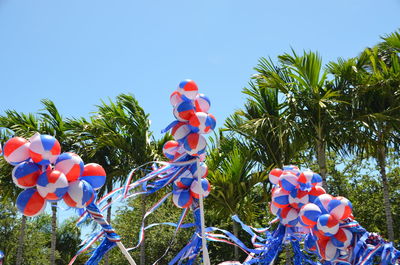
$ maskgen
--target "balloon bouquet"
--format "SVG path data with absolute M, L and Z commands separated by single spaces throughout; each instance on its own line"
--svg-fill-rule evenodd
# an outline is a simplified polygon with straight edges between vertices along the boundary
M 12 171 L 12 181 L 19 187 L 24 189 L 17 198 L 16 203 L 18 209 L 24 216 L 33 217 L 38 215 L 43 212 L 48 202 L 53 203 L 63 200 L 67 205 L 74 208 L 86 210 L 95 221 L 101 225 L 103 232 L 99 237 L 105 235 L 104 241 L 108 246 L 107 251 L 116 244 L 121 245 L 119 236 L 114 232 L 112 228 L 104 219 L 95 203 L 96 191 L 104 185 L 106 178 L 106 173 L 102 166 L 94 163 L 85 164 L 77 154 L 69 152 L 61 153 L 61 146 L 57 139 L 53 136 L 36 133 L 28 140 L 21 137 L 14 137 L 8 140 L 4 145 L 3 150 L 3 154 L 6 161 L 15 167 Z M 99 253 L 95 258 L 94 256 L 85 264 L 98 264 L 92 260 L 98 260 L 103 253 Z M 106 251 L 105 247 L 102 251 Z
M 361 264 L 373 264 L 376 258 L 380 258 L 380 264 L 398 264 L 400 257 L 400 251 L 396 250 L 391 243 L 385 241 L 375 233 L 370 233 L 360 226 L 352 214 L 352 205 L 349 200 L 341 196 L 335 197 L 326 193 L 321 186 L 322 178 L 316 173 L 309 170 L 301 172 L 297 166 L 284 166 L 283 169 L 273 169 L 269 175 L 270 182 L 274 185 L 271 196 L 270 210 L 277 218 L 272 222 L 279 222 L 278 228 L 272 232 L 267 229 L 255 229 L 243 224 L 235 215 L 234 219 L 241 224 L 243 229 L 251 235 L 254 249 L 249 249 L 238 239 L 223 231 L 228 237 L 232 241 L 250 254 L 243 264 L 273 264 L 285 244 L 291 244 L 294 253 L 293 264 L 336 264 L 340 265 Z M 320 261 L 316 262 L 310 254 L 316 255 Z M 221 263 L 224 264 L 242 264 L 239 262 Z M 260 232 L 264 233 L 266 237 L 258 236 Z M 303 250 L 300 245 L 304 245 Z
M 184 264 L 193 264 L 199 253 L 203 250 L 203 260 L 205 264 L 209 264 L 204 224 L 203 198 L 209 194 L 211 187 L 207 179 L 208 169 L 204 162 L 206 145 L 206 140 L 203 135 L 211 132 L 216 127 L 216 121 L 213 115 L 209 114 L 210 100 L 204 95 L 198 93 L 198 88 L 195 82 L 191 80 L 184 80 L 179 84 L 178 89 L 171 94 L 170 99 L 176 120 L 164 129 L 163 133 L 170 131 L 174 139 L 166 142 L 163 147 L 163 152 L 168 161 L 153 161 L 132 170 L 129 174 L 125 185 L 113 191 L 103 199 L 99 200 L 100 204 L 105 203 L 105 199 L 114 196 L 113 202 L 102 209 L 121 199 L 133 198 L 144 194 L 149 195 L 171 186 L 173 190 L 165 195 L 145 213 L 139 233 L 139 240 L 136 246 L 127 250 L 131 250 L 139 247 L 145 236 L 145 230 L 155 226 L 156 224 L 145 226 L 145 219 L 159 207 L 171 196 L 174 204 L 179 208 L 183 208 L 181 216 L 175 226 L 174 238 L 180 228 L 196 227 L 196 230 L 188 243 L 169 264 L 187 262 Z M 150 164 L 153 164 L 153 171 L 139 179 L 133 180 L 134 174 Z M 190 210 L 193 212 L 195 223 L 191 224 L 183 224 L 183 220 Z M 159 262 L 167 252 L 163 256 L 154 263 Z

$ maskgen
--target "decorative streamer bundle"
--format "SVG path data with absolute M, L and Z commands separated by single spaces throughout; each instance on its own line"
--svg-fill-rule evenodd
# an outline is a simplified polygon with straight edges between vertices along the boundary
M 85 164 L 77 154 L 69 152 L 61 153 L 61 147 L 57 139 L 53 136 L 36 133 L 28 140 L 21 137 L 14 137 L 8 140 L 4 145 L 4 157 L 7 162 L 14 166 L 12 173 L 12 180 L 16 185 L 24 190 L 19 195 L 16 202 L 18 210 L 24 215 L 31 217 L 41 214 L 45 209 L 47 202 L 57 202 L 62 200 L 70 207 L 81 209 L 86 209 L 90 215 L 102 228 L 102 232 L 97 235 L 97 239 L 101 238 L 104 234 L 104 239 L 99 249 L 86 264 L 96 264 L 106 252 L 117 244 L 127 257 L 131 264 L 135 264 L 122 244 L 119 237 L 112 228 L 105 220 L 95 203 L 96 191 L 104 185 L 106 178 L 106 173 L 102 166 L 94 163 Z M 72 264 L 76 257 L 69 263 Z
M 293 260 L 294 264 L 336 264 L 341 265 L 364 264 L 374 264 L 378 258 L 381 264 L 397 264 L 400 260 L 400 251 L 394 248 L 392 243 L 387 242 L 376 234 L 367 232 L 354 218 L 352 214 L 352 205 L 349 200 L 341 196 L 335 197 L 326 193 L 320 185 L 322 180 L 319 175 L 309 170 L 302 172 L 295 166 L 286 166 L 281 169 L 273 169 L 269 175 L 270 182 L 275 185 L 272 191 L 270 210 L 277 218 L 272 222 L 279 222 L 278 227 L 275 231 L 269 233 L 269 228 L 262 230 L 258 230 L 245 225 L 235 216 L 234 220 L 240 223 L 245 231 L 252 236 L 253 249 L 248 249 L 243 243 L 228 232 L 210 227 L 208 235 L 209 240 L 218 241 L 223 235 L 210 234 L 214 231 L 221 231 L 232 244 L 238 245 L 250 254 L 242 265 L 257 264 L 273 264 L 285 244 L 291 244 L 294 254 Z M 315 261 L 310 253 L 316 255 L 320 261 Z M 225 262 L 224 264 L 242 264 L 239 262 Z M 265 236 L 257 235 L 262 232 Z M 305 245 L 302 250 L 301 245 Z

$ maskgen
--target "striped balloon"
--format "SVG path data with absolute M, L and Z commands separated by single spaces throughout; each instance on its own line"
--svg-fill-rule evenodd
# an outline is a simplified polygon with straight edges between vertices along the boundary
M 329 212 L 328 206 L 329 202 L 333 200 L 333 196 L 332 196 L 328 194 L 322 194 L 315 199 L 313 203 L 317 205 L 321 210 L 323 214 L 328 214 Z
M 10 139 L 4 144 L 3 150 L 3 154 L 6 161 L 12 165 L 18 165 L 18 164 L 29 160 L 30 159 L 29 148 L 29 141 L 21 137 L 14 137 Z
M 284 189 L 289 192 L 290 192 L 298 187 L 298 180 L 297 182 L 298 177 L 295 175 L 286 171 L 286 172 L 284 171 L 280 177 L 279 180 L 279 185 Z
M 208 167 L 204 162 L 200 162 L 202 163 L 199 163 L 199 168 L 197 167 L 197 163 L 194 163 L 190 168 L 191 171 L 194 176 L 200 176 L 202 178 L 206 178 L 208 175 Z
M 315 186 L 319 185 L 320 187 L 322 184 L 322 178 L 319 174 L 315 173 L 314 172 L 311 182 L 313 186 Z
M 305 226 L 313 227 L 314 226 L 317 224 L 317 221 L 319 217 L 322 213 L 320 208 L 316 205 L 312 203 L 309 203 L 305 205 L 300 209 L 299 215 L 301 223 Z
M 326 194 L 326 191 L 320 186 L 316 186 L 314 187 L 310 190 L 308 196 L 309 194 L 309 201 L 313 203 L 317 197 L 323 194 Z
M 186 138 L 183 146 L 186 151 L 189 155 L 196 156 L 198 156 L 205 152 L 206 146 L 206 139 L 202 135 L 195 133 L 190 133 Z
M 175 140 L 181 143 L 183 143 L 186 137 L 191 133 L 192 133 L 187 123 L 183 122 L 179 122 L 172 128 L 171 133 L 171 134 Z
M 163 147 L 163 153 L 165 157 L 171 160 L 173 160 L 175 157 L 177 153 L 180 146 L 179 142 L 171 140 L 170 140 L 166 142 Z
M 190 170 L 186 170 L 174 181 L 174 185 L 179 189 L 186 189 L 190 187 L 194 179 L 192 174 Z
M 170 99 L 171 105 L 175 107 L 175 106 L 183 101 L 182 96 L 178 91 L 174 91 L 170 96 Z
M 47 170 L 41 174 L 38 179 L 37 184 L 37 189 L 40 195 L 44 198 L 48 200 L 56 201 L 61 199 L 65 195 L 69 188 L 68 181 L 66 177 L 62 172 L 55 170 Z
M 349 217 L 352 213 L 352 206 L 351 202 L 347 199 L 343 197 L 335 197 L 334 199 L 329 202 L 328 206 L 328 212 L 337 219 L 339 220 L 343 220 Z
M 299 189 L 294 189 L 289 195 L 289 200 L 290 206 L 296 209 L 299 209 L 304 205 L 308 203 L 309 203 L 309 198 L 308 193 L 307 191 L 303 191 Z
M 210 108 L 211 104 L 209 99 L 206 95 L 202 94 L 198 94 L 195 99 L 194 102 L 195 108 L 197 112 L 208 112 Z
M 270 210 L 273 215 L 277 216 L 279 215 L 281 210 L 283 209 L 276 206 L 275 205 L 274 203 L 270 202 L 269 204 Z
M 59 155 L 60 155 L 61 149 L 60 145 L 58 141 L 55 137 L 48 135 L 42 135 L 38 134 L 30 139 L 31 143 L 29 149 L 30 155 L 33 161 L 34 162 L 40 165 L 47 165 L 55 162 Z
M 193 199 L 190 193 L 189 189 L 176 189 L 178 190 L 173 190 L 173 201 L 175 205 L 179 208 L 189 208 L 192 203 Z
M 106 180 L 106 172 L 104 168 L 100 165 L 96 163 L 89 163 L 84 166 L 84 169 L 82 175 L 79 179 L 87 182 L 91 185 L 94 190 L 98 190 L 105 184 Z
M 14 183 L 19 187 L 24 189 L 27 188 L 31 188 L 36 186 L 38 178 L 41 173 L 41 169 L 35 163 L 29 162 L 23 162 L 14 167 L 14 168 L 12 172 L 12 178 Z
M 82 175 L 84 168 L 84 163 L 80 156 L 74 153 L 70 152 L 65 152 L 67 153 L 62 153 L 57 159 L 55 163 L 55 170 L 57 170 L 63 173 L 64 173 L 70 183 L 71 182 L 76 180 Z
M 183 101 L 174 107 L 173 112 L 174 115 L 177 120 L 180 121 L 185 122 L 189 121 L 191 117 L 195 114 L 195 110 L 194 106 L 191 101 Z
M 187 79 L 179 83 L 177 91 L 181 94 L 184 100 L 194 100 L 198 94 L 198 89 L 197 85 L 193 80 Z
M 310 191 L 313 186 L 312 181 L 314 174 L 314 172 L 310 171 L 305 171 L 301 173 L 298 178 L 299 188 L 304 191 Z
M 338 232 L 333 236 L 331 238 L 333 245 L 339 248 L 346 248 L 350 245 L 353 238 L 353 234 L 349 229 L 343 228 L 339 228 Z
M 87 182 L 83 180 L 79 180 L 72 182 L 69 184 L 69 188 L 63 199 L 66 204 L 71 207 L 78 208 L 84 208 L 88 206 L 95 198 L 95 194 L 93 189 L 91 185 Z
M 275 189 L 274 190 L 272 193 L 271 200 L 274 205 L 279 208 L 284 208 L 288 206 L 289 204 L 289 193 L 280 187 Z
M 327 214 L 323 214 L 319 216 L 317 222 L 317 229 L 325 235 L 328 236 L 332 236 L 336 234 L 338 232 L 339 228 L 339 222 L 334 216 Z
M 24 215 L 29 217 L 33 217 L 38 215 L 42 213 L 44 210 L 46 206 L 46 200 L 42 197 L 41 197 L 36 188 L 30 188 L 21 192 L 18 196 L 16 202 L 17 207 L 20 212 Z
M 216 121 L 214 116 L 210 114 L 208 114 L 204 112 L 197 112 L 190 118 L 189 122 L 189 126 L 192 131 L 193 132 L 197 133 L 204 134 L 210 133 L 214 129 L 216 125 Z
M 278 185 L 279 183 L 279 178 L 282 174 L 282 169 L 278 168 L 274 168 L 276 169 L 271 170 L 269 174 L 269 181 L 273 184 Z
M 200 182 L 196 179 L 194 179 L 190 187 L 190 192 L 193 198 L 199 199 L 202 194 L 203 197 L 207 197 L 209 195 L 211 188 L 211 186 L 209 182 L 206 178 L 202 178 Z
M 288 227 L 293 227 L 297 225 L 299 221 L 298 214 L 299 214 L 298 210 L 295 209 L 289 206 L 284 208 L 283 208 L 279 214 L 279 218 L 280 218 L 282 224 Z
M 296 176 L 300 175 L 300 170 L 297 166 L 293 165 L 285 165 L 282 167 L 283 171 L 288 171 L 296 175 Z
M 334 246 L 333 242 L 329 239 L 324 239 L 326 240 L 318 240 L 317 243 L 319 252 L 318 250 L 318 252 L 322 258 L 323 259 L 326 261 L 332 261 L 336 259 L 339 255 L 340 252 L 339 252 L 338 248 Z

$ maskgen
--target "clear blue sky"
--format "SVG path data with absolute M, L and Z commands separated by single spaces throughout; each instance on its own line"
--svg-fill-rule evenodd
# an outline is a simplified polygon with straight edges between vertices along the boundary
M 371 46 L 379 41 L 379 36 L 393 31 L 400 27 L 400 1 L 346 0 L 325 1 L 317 0 L 256 1 L 216 0 L 143 1 L 123 0 L 114 1 L 92 0 L 79 1 L 45 0 L 0 0 L 0 88 L 1 94 L 0 113 L 9 108 L 24 112 L 34 112 L 40 109 L 40 99 L 49 98 L 56 102 L 64 116 L 87 116 L 102 99 L 113 98 L 120 93 L 132 92 L 152 118 L 152 127 L 156 134 L 173 119 L 168 97 L 182 79 L 191 78 L 197 82 L 201 91 L 211 98 L 213 105 L 211 111 L 217 118 L 221 126 L 226 116 L 243 105 L 244 99 L 241 90 L 247 84 L 259 57 L 274 57 L 293 48 L 299 51 L 303 49 L 318 50 L 326 61 L 342 57 L 356 56 L 365 46 Z
M 298 51 L 305 49 L 318 50 L 326 62 L 341 57 L 356 56 L 363 48 L 377 44 L 379 36 L 393 31 L 400 27 L 400 0 L 377 1 L 373 0 L 284 0 L 278 1 L 258 0 L 213 0 L 146 1 L 122 0 L 0 0 L 0 113 L 9 108 L 24 112 L 34 112 L 41 108 L 39 99 L 48 98 L 54 101 L 65 116 L 88 116 L 102 99 L 113 98 L 120 93 L 133 93 L 152 118 L 152 128 L 157 135 L 173 118 L 168 96 L 182 79 L 191 78 L 197 82 L 201 91 L 212 99 L 211 113 L 215 115 L 220 125 L 227 116 L 243 105 L 244 99 L 241 91 L 247 84 L 260 57 L 273 57 L 287 51 L 292 47 Z

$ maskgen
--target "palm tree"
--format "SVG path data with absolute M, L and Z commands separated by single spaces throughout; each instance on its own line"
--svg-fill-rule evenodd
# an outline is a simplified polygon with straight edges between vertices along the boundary
M 265 81 L 263 74 L 264 70 L 258 69 L 259 74 L 255 76 L 250 84 L 250 88 L 245 88 L 243 92 L 248 96 L 247 101 L 243 109 L 237 111 L 226 120 L 225 127 L 230 131 L 237 135 L 240 140 L 246 143 L 249 149 L 254 150 L 253 158 L 267 169 L 274 167 L 281 167 L 285 164 L 292 162 L 299 150 L 304 148 L 303 141 L 300 141 L 301 134 L 297 133 L 293 119 L 288 115 L 287 111 L 279 98 L 279 89 L 268 87 Z M 271 67 L 276 70 L 268 61 L 262 59 L 260 65 L 266 68 Z
M 209 168 L 209 174 L 208 178 L 212 186 L 212 191 L 207 203 L 211 204 L 213 209 L 219 217 L 228 219 L 231 215 L 239 215 L 248 222 L 253 221 L 256 214 L 254 210 L 255 205 L 265 202 L 267 195 L 266 189 L 262 188 L 262 194 L 258 194 L 260 190 L 258 186 L 263 184 L 268 178 L 267 174 L 257 171 L 257 162 L 252 159 L 252 152 L 235 139 L 230 139 L 222 138 L 220 143 L 214 144 L 214 147 L 211 149 L 207 158 L 207 164 Z M 232 221 L 234 236 L 238 237 L 239 227 L 237 223 Z M 237 261 L 239 257 L 238 248 L 235 246 L 234 256 Z
M 365 155 L 363 157 L 372 157 L 376 160 L 381 176 L 388 236 L 390 241 L 394 240 L 393 222 L 386 168 L 387 155 L 390 148 L 399 149 L 399 136 L 400 106 L 399 102 L 400 88 L 400 59 L 397 52 L 392 49 L 382 49 L 389 47 L 391 43 L 384 43 L 372 48 L 368 48 L 357 58 L 351 59 L 347 61 L 342 60 L 335 63 L 331 63 L 329 68 L 331 72 L 344 81 L 342 83 L 349 98 L 352 98 L 351 103 L 344 111 L 352 115 L 350 121 L 348 122 L 347 131 L 351 132 L 353 140 L 348 146 L 357 154 Z M 348 74 L 352 71 L 349 69 L 353 69 L 353 74 Z
M 341 102 L 339 91 L 333 89 L 327 77 L 327 72 L 323 69 L 322 60 L 318 53 L 311 52 L 305 52 L 301 55 L 297 55 L 293 50 L 291 54 L 286 53 L 278 57 L 280 63 L 276 66 L 271 60 L 261 59 L 256 71 L 259 73 L 256 78 L 261 79 L 263 86 L 270 89 L 276 89 L 278 101 L 282 103 L 281 112 L 285 124 L 280 126 L 287 126 L 286 131 L 290 132 L 291 138 L 283 144 L 300 142 L 304 143 L 303 147 L 310 148 L 315 152 L 320 174 L 324 181 L 324 186 L 326 187 L 325 180 L 327 175 L 326 156 L 327 149 L 332 149 L 336 151 L 343 151 L 342 147 L 343 145 L 341 140 L 336 133 L 339 129 L 334 125 L 338 123 L 336 112 L 339 108 Z M 274 129 L 280 134 L 280 129 Z
M 1 127 L 8 128 L 7 132 L 2 134 L 2 142 L 6 141 L 6 140 L 15 135 L 28 138 L 35 132 L 39 129 L 39 120 L 35 115 L 31 114 L 26 114 L 20 113 L 14 110 L 6 110 L 4 115 L 0 117 L 0 121 Z M 18 244 L 16 261 L 16 265 L 20 265 L 23 264 L 23 250 L 25 237 L 25 233 L 27 217 L 22 214 L 20 232 L 18 239 Z M 3 181 L 6 185 L 2 185 L 1 194 L 2 199 L 12 198 L 14 202 L 20 190 L 9 180 Z M 11 173 L 11 166 L 6 165 L 5 160 L 1 160 L 4 165 L 4 168 L 2 164 L 2 169 L 6 169 Z M 3 176 L 9 176 L 9 173 L 2 175 Z M 8 187 L 7 189 L 4 187 Z
M 131 169 L 153 160 L 158 156 L 157 151 L 159 149 L 152 140 L 150 130 L 150 123 L 148 116 L 140 106 L 137 100 L 131 95 L 125 94 L 117 96 L 116 101 L 102 102 L 95 114 L 89 121 L 85 119 L 73 120 L 69 120 L 69 125 L 75 136 L 81 139 L 77 145 L 87 159 L 94 159 L 103 165 L 108 175 L 105 187 L 99 191 L 99 195 L 109 192 L 113 189 L 113 184 L 125 181 L 127 176 Z M 140 264 L 145 264 L 145 243 L 144 240 L 141 246 Z M 146 197 L 142 196 L 142 216 L 146 211 Z M 111 216 L 111 206 L 107 213 L 107 218 L 110 222 Z
M 0 121 L 3 126 L 12 130 L 14 134 L 23 137 L 29 138 L 36 132 L 53 135 L 59 140 L 62 150 L 70 150 L 71 144 L 71 140 L 68 136 L 66 127 L 65 126 L 65 122 L 54 103 L 50 100 L 44 98 L 41 102 L 44 108 L 38 115 L 18 113 L 16 110 L 8 110 L 4 113 L 7 115 L 1 117 Z M 56 232 L 57 228 L 57 203 L 52 203 L 52 226 L 51 243 L 50 264 L 55 265 Z M 26 217 L 22 216 L 22 224 L 24 225 L 26 221 Z M 20 241 L 21 239 L 23 242 L 23 231 L 22 229 Z

